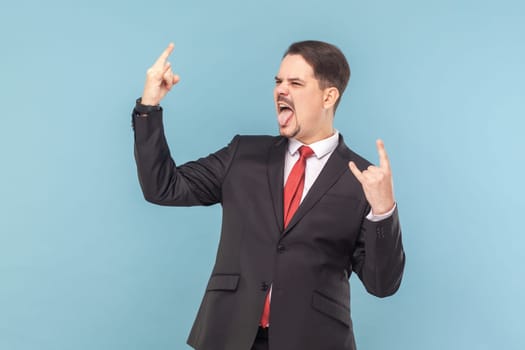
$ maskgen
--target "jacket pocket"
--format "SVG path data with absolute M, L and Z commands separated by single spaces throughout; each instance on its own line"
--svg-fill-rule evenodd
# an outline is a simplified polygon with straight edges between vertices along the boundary
M 324 314 L 329 317 L 344 324 L 345 326 L 350 327 L 351 322 L 350 319 L 350 311 L 347 307 L 332 299 L 318 292 L 314 292 L 312 298 L 312 307 L 316 310 Z
M 241 275 L 231 275 L 223 274 L 221 275 L 215 275 L 211 276 L 207 286 L 206 291 L 234 291 L 237 289 L 239 280 Z

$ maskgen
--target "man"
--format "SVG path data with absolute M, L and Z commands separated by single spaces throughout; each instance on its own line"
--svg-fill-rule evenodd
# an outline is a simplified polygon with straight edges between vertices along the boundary
M 280 136 L 235 136 L 228 146 L 204 158 L 177 167 L 170 155 L 163 130 L 161 100 L 179 80 L 166 60 L 174 48 L 171 43 L 148 71 L 142 98 L 138 100 L 132 116 L 135 133 L 135 154 L 140 182 L 146 200 L 156 204 L 181 206 L 222 204 L 223 218 L 220 242 L 215 265 L 196 319 L 188 339 L 188 345 L 200 350 L 340 350 L 355 349 L 350 310 L 349 276 L 354 270 L 371 294 L 382 297 L 394 294 L 400 285 L 405 260 L 389 162 L 383 143 L 378 139 L 379 166 L 374 166 L 349 149 L 333 125 L 335 110 L 349 79 L 350 69 L 342 52 L 333 45 L 316 41 L 293 43 L 284 55 L 275 82 L 274 97 Z

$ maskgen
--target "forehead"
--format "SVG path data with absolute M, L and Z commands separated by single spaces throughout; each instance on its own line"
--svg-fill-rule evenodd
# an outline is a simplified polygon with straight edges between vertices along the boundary
M 307 63 L 301 55 L 288 55 L 283 58 L 279 70 L 278 77 L 282 79 L 298 78 L 305 79 L 309 78 L 314 79 L 314 74 L 313 69 L 311 65 Z

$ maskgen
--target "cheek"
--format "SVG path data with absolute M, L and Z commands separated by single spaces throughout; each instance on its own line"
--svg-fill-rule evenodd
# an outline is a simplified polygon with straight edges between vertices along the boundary
M 297 113 L 301 115 L 301 119 L 305 121 L 313 119 L 319 114 L 322 109 L 322 102 L 315 96 L 303 96 L 297 99 L 296 106 Z

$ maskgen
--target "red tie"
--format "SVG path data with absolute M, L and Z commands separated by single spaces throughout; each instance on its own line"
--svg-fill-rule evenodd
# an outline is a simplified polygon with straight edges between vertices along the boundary
M 314 154 L 313 150 L 307 146 L 301 146 L 299 149 L 300 157 L 298 161 L 296 162 L 289 175 L 284 188 L 284 228 L 286 228 L 289 222 L 295 213 L 300 204 L 303 192 L 305 179 L 305 175 L 306 159 Z
M 315 153 L 313 151 L 309 146 L 302 146 L 299 148 L 300 158 L 294 165 L 289 175 L 284 188 L 284 228 L 286 228 L 291 219 L 297 210 L 301 201 L 304 187 L 305 177 L 306 160 Z M 267 327 L 269 325 L 270 303 L 270 294 L 269 292 L 266 298 L 262 316 L 259 324 L 263 327 Z

